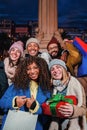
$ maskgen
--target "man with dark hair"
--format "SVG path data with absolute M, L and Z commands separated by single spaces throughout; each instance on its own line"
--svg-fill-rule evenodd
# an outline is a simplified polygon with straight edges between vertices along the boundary
M 57 58 L 62 60 L 66 62 L 67 60 L 68 54 L 69 56 L 69 51 L 67 50 L 63 50 L 65 49 L 61 48 L 60 44 L 57 39 L 53 36 L 51 40 L 49 42 L 47 46 L 47 48 L 48 52 L 52 59 L 53 59 Z

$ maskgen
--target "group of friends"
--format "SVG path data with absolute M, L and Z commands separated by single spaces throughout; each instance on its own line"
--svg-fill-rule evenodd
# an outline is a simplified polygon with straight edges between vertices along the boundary
M 3 114 L 1 130 L 3 130 L 3 128 L 7 115 L 9 109 L 13 110 L 16 109 L 20 109 L 20 110 L 29 112 L 34 114 L 38 114 L 38 117 L 35 130 L 86 130 L 86 97 L 84 89 L 80 82 L 76 79 L 76 72 L 74 71 L 75 67 L 81 60 L 81 56 L 79 52 L 70 42 L 65 40 L 66 48 L 62 48 L 60 44 L 56 38 L 52 37 L 47 46 L 47 52 L 40 52 L 40 41 L 37 39 L 32 37 L 27 40 L 26 45 L 26 51 L 24 51 L 23 41 L 17 41 L 13 43 L 9 49 L 8 54 L 9 52 L 9 56 L 4 59 L 3 64 L 4 71 L 6 75 L 6 80 L 3 79 L 3 81 L 7 81 L 6 87 L 6 91 L 5 89 L 2 90 L 5 90 L 0 97 L 0 109 L 3 110 Z M 49 116 L 50 115 L 45 115 L 43 111 L 42 104 L 57 94 L 60 94 L 64 96 L 75 96 L 77 100 L 77 104 L 71 104 L 67 102 L 67 103 L 63 105 L 63 104 L 58 108 L 57 108 L 59 112 L 63 114 L 64 117 L 53 115 Z M 75 56 L 74 54 L 75 51 Z M 3 88 L 5 87 L 4 85 Z

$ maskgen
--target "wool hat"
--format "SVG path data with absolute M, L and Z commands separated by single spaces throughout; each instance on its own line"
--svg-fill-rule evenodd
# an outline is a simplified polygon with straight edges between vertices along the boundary
M 49 64 L 49 70 L 50 70 L 52 66 L 56 65 L 60 65 L 61 66 L 67 70 L 67 68 L 65 62 L 59 59 L 55 59 L 51 60 L 51 62 Z
M 15 42 L 14 42 L 9 49 L 9 53 L 10 52 L 12 48 L 18 48 L 21 53 L 21 57 L 23 54 L 23 50 L 24 52 L 23 46 L 23 42 L 19 41 Z
M 53 36 L 49 42 L 47 46 L 47 50 L 50 44 L 54 44 L 54 43 L 58 45 L 58 43 L 57 39 Z
M 29 38 L 26 43 L 26 49 L 28 45 L 33 42 L 34 43 L 38 44 L 39 47 L 40 41 L 38 39 L 34 38 Z

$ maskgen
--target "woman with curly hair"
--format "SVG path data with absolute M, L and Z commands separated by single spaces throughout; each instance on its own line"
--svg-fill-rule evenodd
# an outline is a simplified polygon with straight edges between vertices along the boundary
M 9 109 L 18 109 L 18 108 L 23 111 L 28 111 L 34 114 L 38 114 L 38 118 L 35 130 L 42 130 L 43 128 L 42 124 L 44 124 L 40 121 L 44 120 L 42 118 L 42 109 L 41 107 L 42 103 L 46 101 L 50 96 L 49 87 L 50 89 L 50 75 L 49 73 L 47 64 L 45 60 L 39 57 L 29 57 L 24 59 L 20 62 L 16 70 L 16 72 L 15 76 L 13 80 L 13 84 L 11 85 L 3 96 L 0 101 L 0 107 L 4 109 L 6 113 L 8 110 Z M 4 118 L 3 121 L 2 127 L 3 127 L 5 120 Z M 5 117 L 6 119 L 6 116 Z

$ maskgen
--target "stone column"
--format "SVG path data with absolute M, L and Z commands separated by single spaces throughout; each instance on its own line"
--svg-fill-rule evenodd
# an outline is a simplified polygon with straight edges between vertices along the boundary
M 37 38 L 41 40 L 41 48 L 46 48 L 48 42 L 54 34 L 54 31 L 55 33 L 58 29 L 58 25 L 57 10 L 57 0 L 39 0 L 39 10 L 38 14 L 39 12 L 38 16 L 39 14 L 38 18 L 39 16 L 38 23 L 38 32 L 36 36 Z

